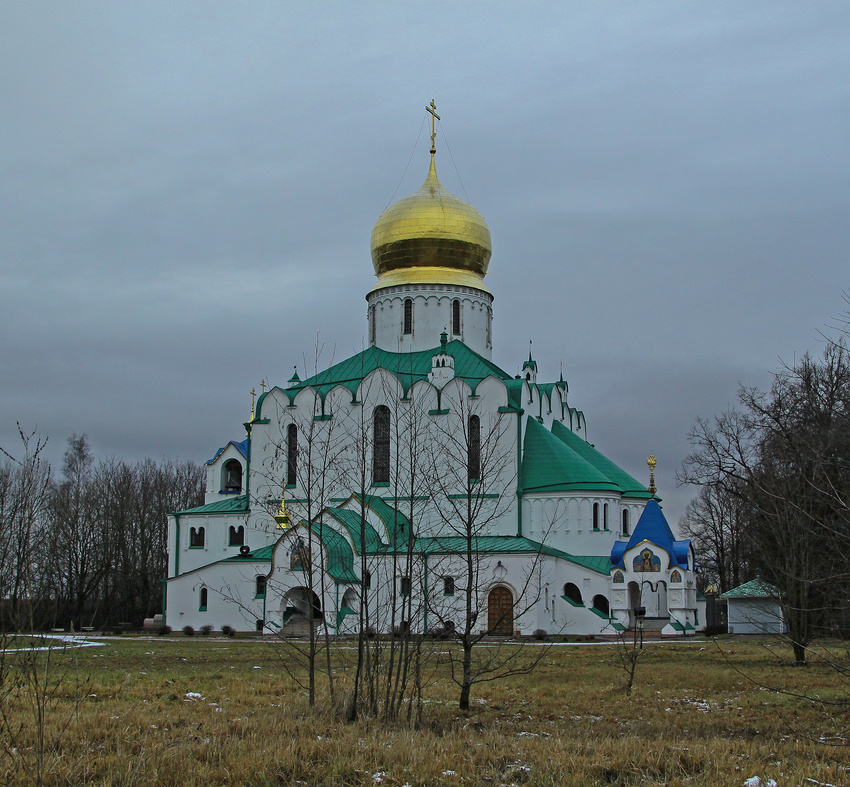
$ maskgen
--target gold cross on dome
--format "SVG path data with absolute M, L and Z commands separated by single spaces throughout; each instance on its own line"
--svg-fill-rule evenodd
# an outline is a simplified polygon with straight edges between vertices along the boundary
M 253 421 L 255 409 L 255 401 L 256 393 L 255 388 L 252 387 L 252 389 L 250 393 L 252 397 L 251 414 L 251 418 Z
M 435 127 L 435 120 L 441 120 L 440 116 L 436 114 L 436 107 L 435 100 L 431 99 L 430 105 L 426 105 L 426 111 L 430 113 L 432 117 L 431 120 L 431 154 L 435 153 L 435 140 L 436 136 Z

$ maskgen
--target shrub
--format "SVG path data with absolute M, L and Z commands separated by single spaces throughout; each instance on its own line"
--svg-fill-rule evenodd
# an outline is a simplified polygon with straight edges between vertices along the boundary
M 533 632 L 534 639 L 543 641 L 548 639 L 548 633 L 542 629 L 538 629 Z
M 184 635 L 189 636 L 194 636 L 195 632 L 195 630 L 191 625 L 187 625 L 183 627 L 182 631 Z
M 207 636 L 212 632 L 214 627 L 213 626 L 209 624 L 204 624 L 200 629 L 202 635 Z
M 235 631 L 232 627 L 228 625 L 223 625 L 221 629 L 222 634 L 229 637 L 233 637 L 235 635 Z
M 172 633 L 172 626 L 164 625 L 159 627 L 157 632 L 159 636 L 167 635 Z
M 439 640 L 445 640 L 452 639 L 454 633 L 454 629 L 453 625 L 436 626 L 428 631 L 430 637 Z

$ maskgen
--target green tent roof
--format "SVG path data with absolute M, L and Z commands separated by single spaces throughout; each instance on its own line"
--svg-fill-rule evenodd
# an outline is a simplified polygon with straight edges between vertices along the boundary
M 599 452 L 585 440 L 558 421 L 554 421 L 551 433 L 560 440 L 584 460 L 590 464 L 611 481 L 616 484 L 625 497 L 649 499 L 651 496 L 647 489 L 636 480 Z
M 542 491 L 597 490 L 604 491 L 621 491 L 617 484 L 550 432 L 533 418 L 527 418 L 521 472 L 522 489 L 527 492 Z
M 732 598 L 769 598 L 778 599 L 780 595 L 779 590 L 759 577 L 729 590 L 722 594 L 721 598 L 725 599 Z

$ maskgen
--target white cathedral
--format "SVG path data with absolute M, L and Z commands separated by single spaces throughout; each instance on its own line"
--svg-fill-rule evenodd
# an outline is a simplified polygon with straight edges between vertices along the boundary
M 450 632 L 468 629 L 498 635 L 558 634 L 612 634 L 639 624 L 668 635 L 692 634 L 698 625 L 693 551 L 689 541 L 676 539 L 658 504 L 652 479 L 647 489 L 588 443 L 585 414 L 569 405 L 566 381 L 540 382 L 531 354 L 516 377 L 493 364 L 493 297 L 484 282 L 491 255 L 490 230 L 477 209 L 445 191 L 437 177 L 433 133 L 429 171 L 421 189 L 391 205 L 377 220 L 371 236 L 371 253 L 377 281 L 367 295 L 369 348 L 312 376 L 262 391 L 245 428 L 246 438 L 225 444 L 207 464 L 206 504 L 169 516 L 165 621 L 174 628 L 254 630 L 281 636 L 302 636 L 312 624 L 333 635 L 370 631 Z

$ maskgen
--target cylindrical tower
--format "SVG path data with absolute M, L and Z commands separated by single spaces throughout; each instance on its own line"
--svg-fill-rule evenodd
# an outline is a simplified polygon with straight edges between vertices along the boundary
M 492 249 L 489 228 L 480 213 L 471 205 L 447 192 L 437 178 L 434 152 L 432 148 L 429 172 L 423 185 L 417 192 L 394 203 L 380 216 L 372 232 L 371 253 L 378 282 L 367 295 L 370 344 L 392 352 L 410 352 L 438 347 L 443 330 L 454 340 L 460 340 L 476 352 L 490 360 L 492 353 L 492 295 L 484 284 Z

